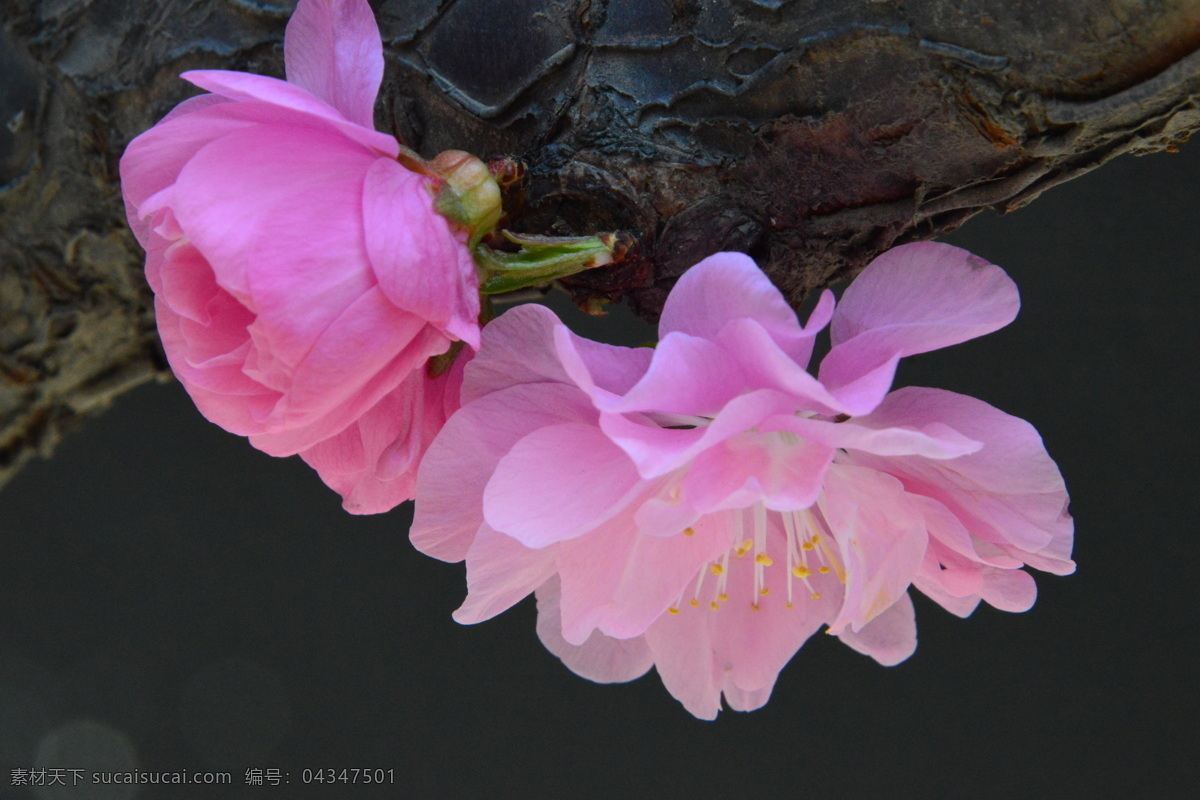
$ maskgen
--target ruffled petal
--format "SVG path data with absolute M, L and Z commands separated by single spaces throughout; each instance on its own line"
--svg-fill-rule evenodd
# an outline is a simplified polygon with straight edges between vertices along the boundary
M 806 327 L 801 326 L 795 313 L 779 291 L 750 257 L 740 253 L 724 252 L 710 256 L 686 271 L 673 288 L 664 306 L 660 322 L 660 337 L 665 340 L 672 331 L 704 339 L 715 339 L 726 324 L 734 319 L 749 318 L 760 324 L 787 355 L 802 367 L 806 366 L 811 354 L 815 337 L 830 321 L 834 304 L 832 292 L 823 294 Z
M 607 635 L 623 639 L 641 635 L 690 586 L 694 585 L 698 571 L 727 551 L 732 544 L 730 524 L 719 515 L 711 515 L 695 522 L 693 534 L 666 537 L 638 535 L 634 532 L 633 509 L 627 509 L 586 536 L 558 545 L 558 567 L 562 580 L 562 634 L 569 643 L 582 644 L 597 629 Z
M 338 394 L 344 399 L 336 405 L 329 406 L 330 395 L 322 395 L 318 389 L 331 376 L 302 369 L 293 388 L 301 387 L 294 398 L 285 393 L 270 414 L 258 417 L 267 430 L 250 435 L 251 445 L 273 456 L 294 455 L 344 430 L 414 371 L 423 369 L 428 359 L 445 351 L 449 343 L 441 334 L 430 327 L 424 325 L 402 350 L 364 382 L 354 382 L 355 389 L 352 394 Z M 307 410 L 300 406 L 310 391 L 317 393 L 312 396 L 313 405 Z M 407 334 L 407 330 L 398 328 L 393 334 L 400 338 Z M 339 347 L 335 338 L 327 343 L 331 350 Z M 326 358 L 329 354 L 322 352 L 318 358 Z M 324 352 L 326 343 L 319 343 Z
M 873 618 L 860 630 L 856 632 L 847 628 L 837 635 L 842 642 L 856 651 L 869 656 L 884 666 L 893 666 L 907 659 L 916 651 L 917 639 L 915 613 L 911 599 L 905 592 L 891 607 Z
M 383 513 L 414 497 L 420 459 L 447 419 L 454 406 L 446 403 L 446 395 L 457 391 L 454 372 L 461 372 L 465 354 L 459 356 L 452 370 L 436 378 L 430 378 L 423 369 L 413 370 L 406 379 L 342 432 L 300 453 L 305 462 L 317 470 L 324 482 L 343 496 L 343 508 L 351 514 Z
M 837 542 L 845 575 L 845 601 L 838 618 L 829 626 L 836 634 L 848 626 L 859 632 L 872 619 L 893 605 L 910 585 L 922 562 L 928 541 L 925 525 L 919 510 L 904 491 L 900 482 L 892 476 L 860 467 L 836 463 L 829 471 L 819 508 Z
M 622 510 L 640 489 L 640 479 L 632 462 L 593 425 L 575 423 L 548 425 L 526 435 L 500 459 L 484 491 L 484 516 L 490 525 L 530 547 L 539 547 L 576 538 L 592 530 Z
M 845 291 L 831 324 L 832 348 L 822 362 L 819 375 L 822 383 L 846 403 L 851 403 L 862 413 L 883 397 L 893 378 L 898 358 L 956 344 L 997 330 L 1015 319 L 1020 303 L 1016 286 L 1003 270 L 962 249 L 945 244 L 925 242 L 895 247 L 876 258 Z
M 597 405 L 609 413 L 655 412 L 712 417 L 742 392 L 746 382 L 741 375 L 737 360 L 733 354 L 712 341 L 673 331 L 664 337 L 655 348 L 648 368 L 640 380 L 623 395 Z
M 554 346 L 555 330 L 563 325 L 551 309 L 535 304 L 524 304 L 509 309 L 483 328 L 481 336 L 482 344 L 476 357 L 466 369 L 463 387 L 463 404 L 467 405 L 489 394 L 518 386 L 537 383 L 573 384 L 563 367 Z
M 639 678 L 653 666 L 653 656 L 643 637 L 624 639 L 613 638 L 596 631 L 581 645 L 569 644 L 562 635 L 559 580 L 554 576 L 537 589 L 537 634 L 543 645 L 573 672 L 580 676 L 598 683 L 621 683 Z
M 466 404 L 449 419 L 427 451 L 419 468 L 417 498 L 410 538 L 416 548 L 430 556 L 447 561 L 459 561 L 465 558 L 473 536 L 483 522 L 483 491 L 499 462 L 515 443 L 545 425 L 594 419 L 594 412 L 587 397 L 576 388 L 563 384 L 533 383 L 509 387 Z M 475 360 L 467 365 L 463 396 L 466 397 Z M 476 360 L 486 357 L 486 347 Z
M 1001 547 L 1012 545 L 1028 554 L 1046 553 L 1060 575 L 1074 568 L 1069 559 L 1074 525 L 1066 509 L 1069 498 L 1060 473 L 1033 426 L 977 399 L 942 390 L 910 387 L 891 393 L 872 417 L 878 425 L 901 425 L 935 419 L 983 445 L 979 451 L 950 460 L 937 461 L 917 456 L 901 456 L 885 459 L 855 453 L 852 460 L 898 476 L 910 492 L 926 495 L 941 503 L 959 518 L 973 536 Z M 1016 556 L 1036 567 L 1027 557 Z
M 701 452 L 692 460 L 683 483 L 684 494 L 691 504 L 705 512 L 723 508 L 745 508 L 759 501 L 772 510 L 804 508 L 814 504 L 821 491 L 825 473 L 834 456 L 834 449 L 814 441 L 767 432 L 747 432 L 726 440 Z
M 461 607 L 453 613 L 454 619 L 461 624 L 474 624 L 488 619 L 508 609 L 540 587 L 555 574 L 555 548 L 530 549 L 508 536 L 495 531 L 485 523 L 478 530 L 466 556 L 468 595 Z
M 374 15 L 366 0 L 300 0 L 286 28 L 284 50 L 287 79 L 335 108 L 350 121 L 367 128 L 374 127 L 373 113 L 375 98 L 383 76 L 384 65 L 381 40 Z
M 712 631 L 715 616 L 696 609 L 697 613 L 663 614 L 647 631 L 644 638 L 653 655 L 656 669 L 667 690 L 694 716 L 700 719 L 714 720 L 721 709 L 721 690 L 724 683 L 724 672 L 717 664 L 713 654 Z
M 362 227 L 362 179 L 376 157 L 329 131 L 261 125 L 231 133 L 201 149 L 184 167 L 175 186 L 174 211 L 179 223 L 213 268 L 219 284 L 256 312 L 265 349 L 289 366 L 296 365 L 335 318 L 376 283 L 367 260 Z
M 983 444 L 969 438 L 940 422 L 931 421 L 919 427 L 912 425 L 883 426 L 875 425 L 869 416 L 838 423 L 821 419 L 790 416 L 774 418 L 763 426 L 763 431 L 790 431 L 804 440 L 839 449 L 855 450 L 882 456 L 896 456 L 917 455 L 938 460 L 953 459 L 980 450 Z
M 647 479 L 658 477 L 683 467 L 700 453 L 731 437 L 736 436 L 779 414 L 792 413 L 795 401 L 786 394 L 771 390 L 758 390 L 734 398 L 720 410 L 710 424 L 701 427 L 674 429 L 662 427 L 642 415 L 607 414 L 601 415 L 600 426 L 604 433 L 632 459 L 642 477 Z
M 275 78 L 234 71 L 216 70 L 196 70 L 182 73 L 180 77 L 196 86 L 245 106 L 258 106 L 256 114 L 273 114 L 272 122 L 325 128 L 335 132 L 348 142 L 352 142 L 369 149 L 376 155 L 394 158 L 399 154 L 399 145 L 395 138 L 375 130 L 372 124 L 364 126 L 348 119 L 335 107 L 298 86 Z
M 157 325 L 172 372 L 176 375 L 203 416 L 211 422 L 233 433 L 246 435 L 260 428 L 255 416 L 260 413 L 268 413 L 278 400 L 279 394 L 248 378 L 241 369 L 249 342 L 226 358 L 224 363 L 194 366 L 188 359 L 189 344 L 182 331 L 183 319 L 160 298 L 156 297 L 155 304 Z

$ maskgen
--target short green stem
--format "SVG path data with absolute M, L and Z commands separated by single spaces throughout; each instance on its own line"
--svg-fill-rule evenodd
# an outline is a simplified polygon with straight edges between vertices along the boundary
M 482 272 L 480 292 L 486 295 L 499 294 L 533 286 L 543 285 L 588 269 L 604 266 L 619 260 L 630 243 L 629 237 L 621 234 L 609 233 L 583 237 L 551 237 L 516 234 L 502 230 L 503 237 L 509 242 L 519 246 L 518 250 L 510 252 L 479 244 L 473 251 L 476 263 Z

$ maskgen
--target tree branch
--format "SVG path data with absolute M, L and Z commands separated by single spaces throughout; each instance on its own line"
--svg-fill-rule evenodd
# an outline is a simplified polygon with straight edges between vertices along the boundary
M 1172 149 L 1200 126 L 1200 0 L 792 0 L 390 0 L 375 4 L 389 59 L 377 121 L 427 156 L 451 148 L 523 158 L 532 178 L 514 227 L 527 232 L 567 235 L 622 228 L 641 237 L 641 254 L 623 265 L 580 275 L 568 285 L 582 304 L 625 298 L 644 316 L 654 317 L 673 281 L 696 260 L 721 248 L 750 252 L 792 297 L 853 273 L 892 244 L 936 236 L 988 207 L 1005 213 L 1120 154 Z M 68 424 L 132 385 L 165 374 L 139 251 L 124 222 L 115 166 L 126 144 L 192 91 L 176 75 L 191 68 L 232 68 L 282 76 L 282 31 L 292 4 L 265 0 L 0 1 L 0 264 L 0 483 L 33 452 L 48 453 Z

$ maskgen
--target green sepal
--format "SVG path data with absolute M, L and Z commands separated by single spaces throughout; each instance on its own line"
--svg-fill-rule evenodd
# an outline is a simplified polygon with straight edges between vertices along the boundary
M 498 250 L 485 245 L 476 246 L 473 251 L 476 263 L 484 275 L 480 288 L 481 293 L 487 295 L 505 293 L 528 287 L 542 285 L 585 270 L 613 263 L 619 236 L 611 233 L 584 237 L 552 237 L 518 234 L 502 230 L 503 238 L 521 248 L 514 252 Z

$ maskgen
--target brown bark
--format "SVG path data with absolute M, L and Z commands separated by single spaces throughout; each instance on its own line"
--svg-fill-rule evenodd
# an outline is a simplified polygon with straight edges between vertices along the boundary
M 529 163 L 531 179 L 518 230 L 563 234 L 621 228 L 641 237 L 640 256 L 618 267 L 584 274 L 569 285 L 580 302 L 626 298 L 641 315 L 654 316 L 674 279 L 699 258 L 720 248 L 750 251 L 792 297 L 853 272 L 894 243 L 936 236 L 986 208 L 1007 211 L 1117 155 L 1172 148 L 1200 126 L 1200 0 L 469 0 L 389 0 L 375 4 L 389 59 L 377 121 L 427 156 L 449 148 L 517 156 Z M 282 75 L 280 42 L 292 3 L 261 0 L 0 0 L 0 327 L 0 483 L 32 452 L 48 453 L 66 424 L 127 388 L 164 372 L 139 251 L 125 224 L 115 168 L 126 143 L 193 90 L 175 76 L 190 68 L 227 68 Z

